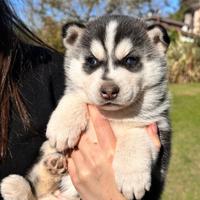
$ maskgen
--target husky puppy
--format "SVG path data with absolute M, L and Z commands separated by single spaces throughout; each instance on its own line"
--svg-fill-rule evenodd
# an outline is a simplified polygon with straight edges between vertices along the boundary
M 60 152 L 73 147 L 77 144 L 81 133 L 87 128 L 89 123 L 87 109 L 87 104 L 92 104 L 96 106 L 104 116 L 108 119 L 117 138 L 116 151 L 113 162 L 113 167 L 117 184 L 119 189 L 127 200 L 136 199 L 159 199 L 163 187 L 170 154 L 170 134 L 171 130 L 168 116 L 169 102 L 167 84 L 167 77 L 166 52 L 169 42 L 169 38 L 164 28 L 158 25 L 147 26 L 142 20 L 126 16 L 103 16 L 85 25 L 77 23 L 72 23 L 66 24 L 63 28 L 63 39 L 66 50 L 65 58 L 66 88 L 64 95 L 53 113 L 47 126 L 47 130 L 46 134 L 48 141 L 44 143 L 41 149 L 43 154 L 39 161 L 33 167 L 28 175 L 26 181 L 23 177 L 16 175 L 12 175 L 4 179 L 1 186 L 1 191 L 5 200 L 29 200 L 41 198 L 53 199 L 51 193 L 60 187 L 66 199 L 80 199 L 71 182 L 69 175 L 65 171 L 65 157 Z M 152 123 L 156 123 L 158 127 L 162 147 L 160 153 L 156 148 L 146 132 L 145 127 Z M 33 188 L 31 191 L 30 182 Z M 34 189 L 35 194 L 31 193 Z

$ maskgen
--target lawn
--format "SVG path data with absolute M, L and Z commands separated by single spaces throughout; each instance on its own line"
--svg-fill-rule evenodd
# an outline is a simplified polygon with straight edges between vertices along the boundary
M 187 84 L 185 85 L 171 85 L 170 88 L 172 97 L 172 101 L 171 116 L 173 129 L 172 148 L 172 154 L 167 181 L 166 187 L 163 196 L 162 200 L 200 200 L 200 84 Z

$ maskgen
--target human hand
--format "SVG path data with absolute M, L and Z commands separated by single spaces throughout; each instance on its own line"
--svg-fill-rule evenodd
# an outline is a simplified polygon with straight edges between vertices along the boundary
M 68 169 L 73 183 L 80 195 L 82 199 L 87 200 L 100 199 L 98 200 L 111 199 L 125 199 L 118 191 L 115 181 L 114 174 L 112 166 L 112 162 L 114 154 L 115 149 L 116 139 L 108 122 L 105 118 L 103 118 L 97 109 L 93 106 L 89 106 L 89 113 L 95 129 L 98 142 L 98 144 L 92 143 L 89 137 L 88 138 L 89 133 L 83 134 L 80 140 L 78 147 L 72 154 L 71 158 L 68 159 Z M 157 126 L 154 124 L 150 124 L 146 129 L 149 136 L 157 148 L 160 149 L 160 143 L 159 138 L 157 132 Z
M 112 161 L 115 149 L 116 140 L 108 121 L 102 117 L 98 110 L 93 106 L 89 106 L 89 111 L 91 119 L 93 123 L 97 138 L 98 143 L 92 143 L 87 134 L 83 134 L 78 145 L 78 149 L 72 152 L 71 158 L 68 159 L 68 169 L 73 183 L 80 195 L 82 199 L 86 200 L 90 200 L 97 199 L 95 200 L 120 199 L 124 199 L 120 192 L 117 189 L 117 187 L 112 166 Z

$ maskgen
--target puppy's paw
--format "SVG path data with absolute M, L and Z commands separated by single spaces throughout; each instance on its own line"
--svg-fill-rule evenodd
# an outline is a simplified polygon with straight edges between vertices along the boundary
M 49 170 L 51 174 L 56 175 L 60 175 L 64 174 L 67 170 L 67 161 L 64 155 L 63 155 L 59 153 L 53 153 L 51 154 L 44 159 L 44 164 L 47 169 L 48 170 Z
M 48 126 L 46 135 L 49 140 L 51 146 L 55 147 L 59 152 L 63 152 L 65 150 L 70 148 L 74 148 L 78 141 L 83 130 L 84 131 L 86 129 L 87 123 L 85 119 L 79 120 L 74 119 L 74 121 L 70 123 L 62 121 L 65 119 L 61 119 L 57 125 L 56 121 L 50 121 L 50 123 Z
M 9 176 L 3 179 L 0 186 L 2 196 L 4 200 L 32 200 L 33 198 L 33 197 L 30 185 L 29 184 L 22 176 L 16 175 L 9 175 Z
M 126 198 L 130 200 L 134 199 L 139 200 L 144 196 L 145 192 L 150 190 L 151 182 L 151 175 L 148 170 L 143 172 L 139 171 L 129 174 L 123 173 L 116 176 L 116 179 L 119 189 Z
M 71 108 L 69 108 L 65 110 L 61 110 L 62 107 L 58 105 L 56 109 L 53 113 L 47 126 L 47 130 L 46 135 L 49 140 L 51 146 L 56 148 L 58 150 L 57 151 L 61 152 L 67 149 L 72 148 L 77 144 L 80 137 L 80 134 L 86 129 L 88 120 L 87 117 L 87 109 L 86 105 L 76 106 L 75 105 Z

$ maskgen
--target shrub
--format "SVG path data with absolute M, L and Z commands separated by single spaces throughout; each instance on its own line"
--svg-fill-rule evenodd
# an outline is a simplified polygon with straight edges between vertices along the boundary
M 200 82 L 200 48 L 196 42 L 192 43 L 187 43 L 181 42 L 179 38 L 177 41 L 173 42 L 172 43 L 168 51 L 168 55 L 169 73 L 169 78 L 170 82 L 175 83 L 199 82 Z

